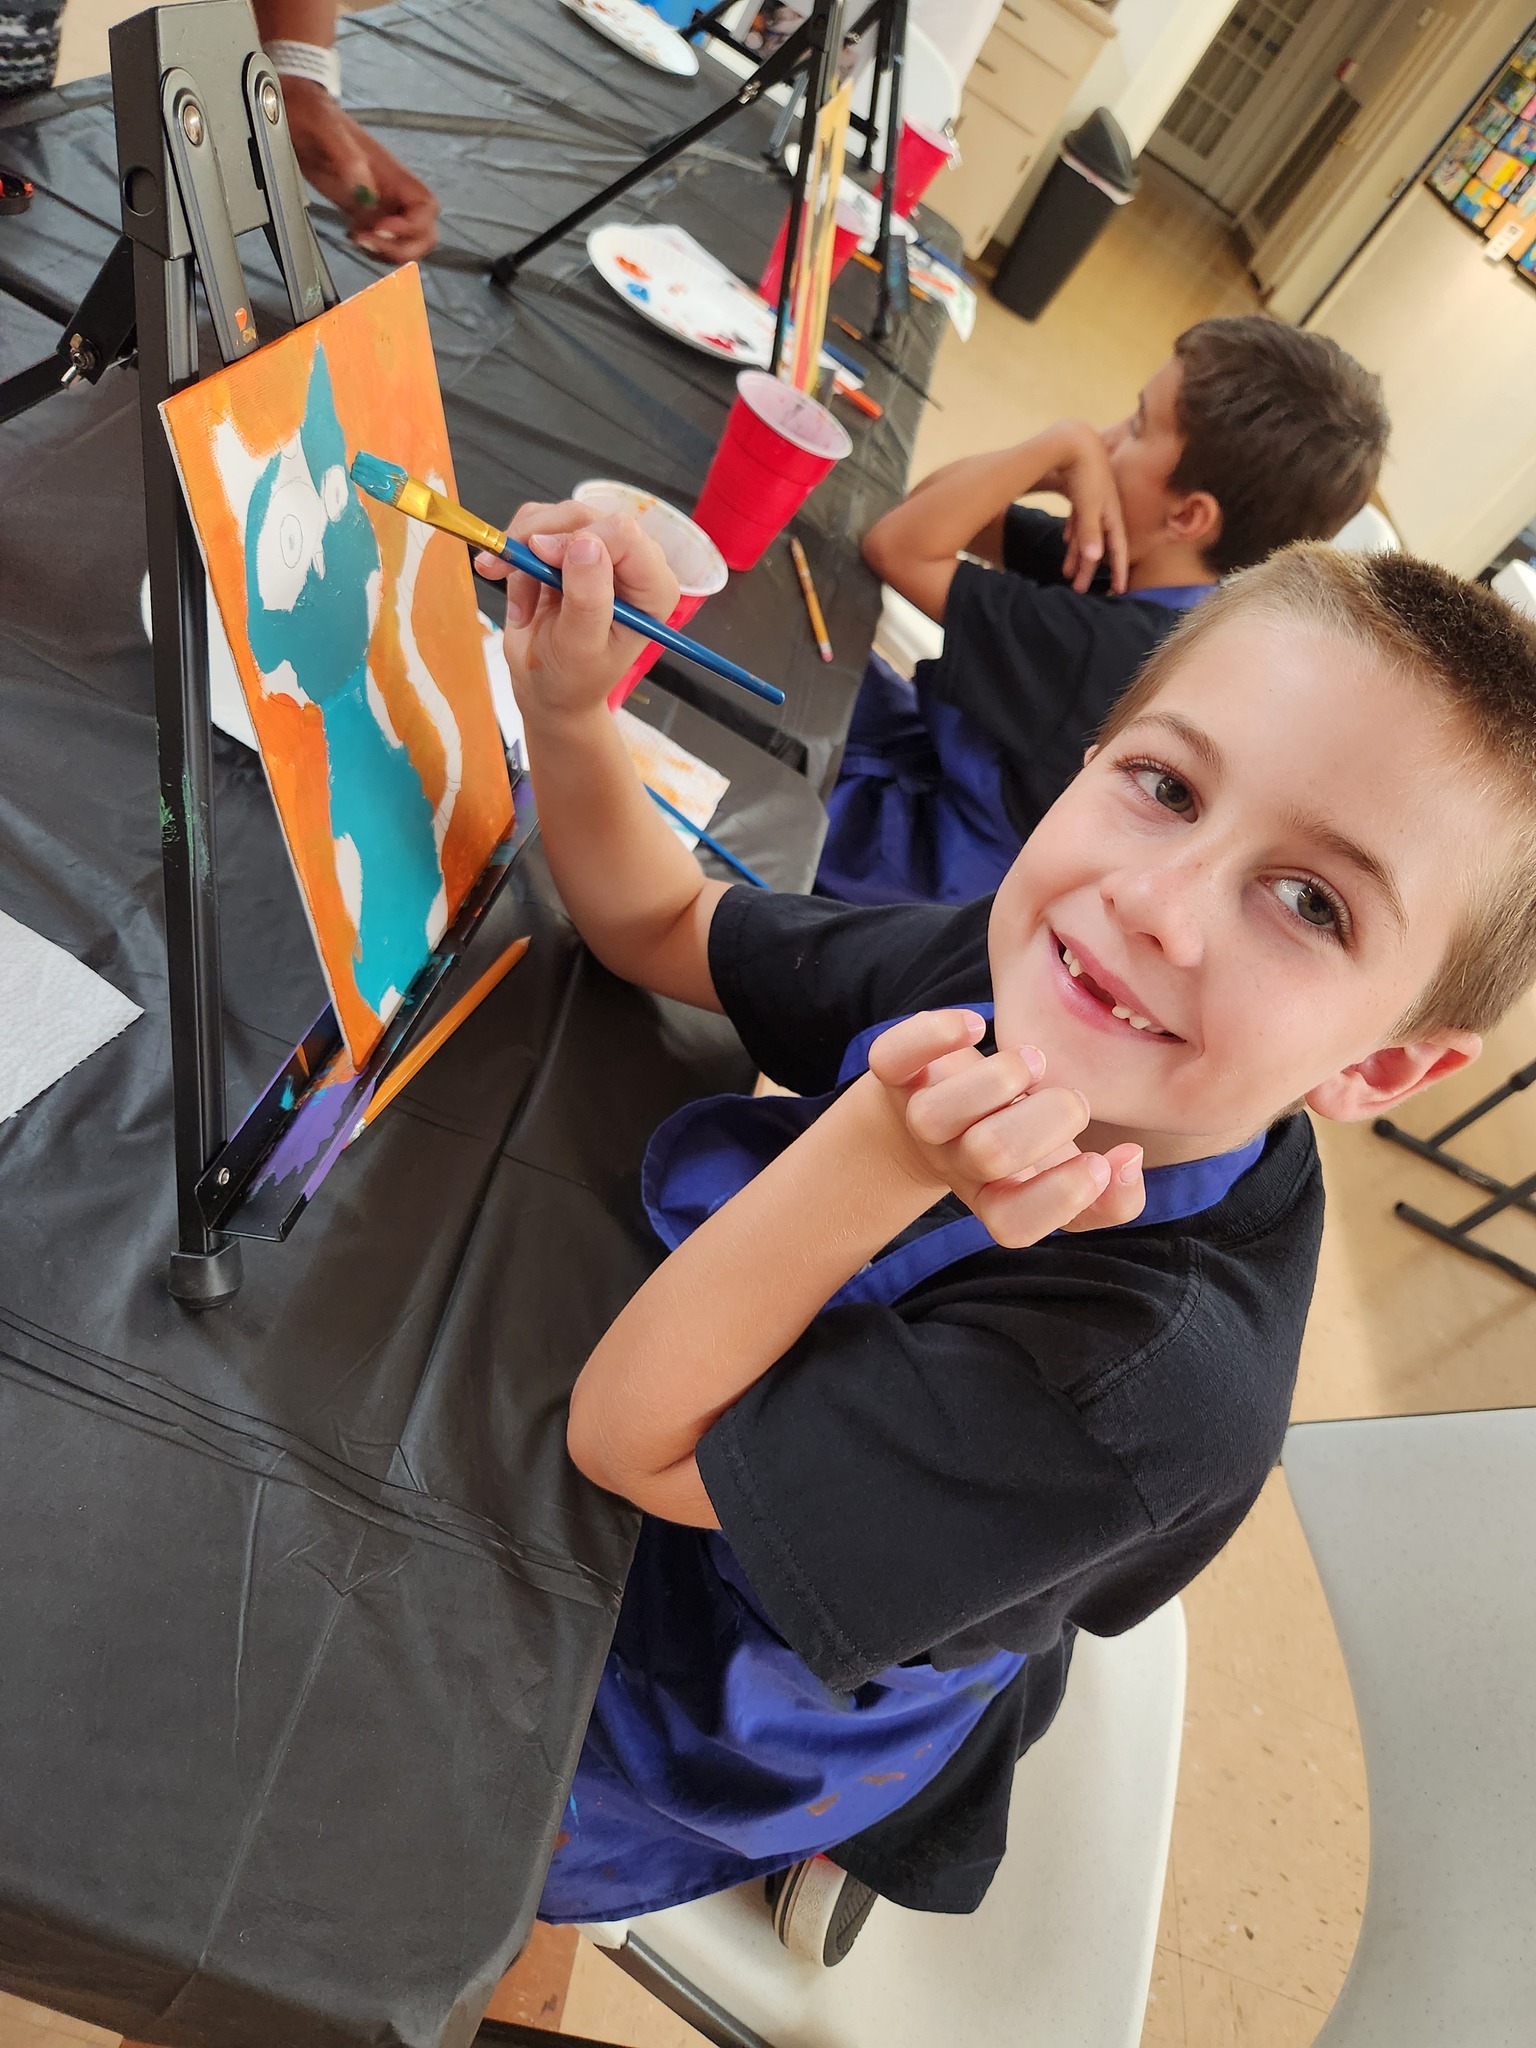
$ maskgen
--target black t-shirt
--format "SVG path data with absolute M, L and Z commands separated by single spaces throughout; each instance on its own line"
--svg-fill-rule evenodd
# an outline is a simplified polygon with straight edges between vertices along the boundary
M 889 1664 L 926 1653 L 944 1667 L 974 1662 L 1001 1648 L 1032 1653 L 1053 1645 L 1068 1620 L 1105 1635 L 1124 1631 L 1176 1592 L 1221 1548 L 1248 1510 L 1282 1448 L 1323 1215 L 1320 1176 L 1308 1121 L 1296 1116 L 1276 1126 L 1260 1159 L 1217 1206 L 1185 1221 L 1055 1237 L 1026 1250 L 991 1249 L 943 1271 L 894 1305 L 848 1304 L 821 1313 L 796 1345 L 711 1428 L 699 1447 L 700 1470 L 727 1537 L 777 1629 L 824 1681 L 850 1690 Z M 991 999 L 985 935 L 990 904 L 863 909 L 736 888 L 717 906 L 709 942 L 712 977 L 728 1016 L 765 1074 L 803 1095 L 831 1089 L 847 1042 L 870 1025 L 921 1009 Z
M 944 653 L 918 666 L 917 684 L 958 708 L 986 733 L 1000 755 L 1004 804 L 1011 825 L 1024 840 L 1079 770 L 1086 749 L 1144 659 L 1182 616 L 1175 608 L 1098 588 L 1080 594 L 1062 580 L 1063 523 L 1040 510 L 1015 506 L 1005 519 L 1004 573 L 969 562 L 958 564 L 946 601 Z
M 926 1655 L 945 1668 L 979 1661 L 999 1648 L 1022 1652 L 1049 1696 L 1017 1690 L 984 1770 L 962 1751 L 962 1836 L 1000 1843 L 1015 1742 L 1034 1738 L 1054 1711 L 1075 1626 L 1106 1636 L 1132 1627 L 1189 1582 L 1232 1536 L 1279 1458 L 1322 1231 L 1322 1183 L 1309 1123 L 1298 1115 L 1274 1127 L 1262 1156 L 1215 1207 L 1181 1222 L 1055 1237 L 1027 1250 L 990 1249 L 943 1271 L 891 1306 L 855 1303 L 824 1311 L 783 1359 L 714 1424 L 697 1448 L 701 1473 L 724 1532 L 762 1607 L 786 1641 L 829 1686 L 851 1690 L 890 1664 Z M 868 1026 L 921 1009 L 990 1000 L 986 900 L 964 907 L 861 908 L 737 888 L 719 902 L 710 934 L 711 975 L 727 1014 L 765 1074 L 803 1095 L 830 1090 L 847 1043 Z M 946 1780 L 924 1805 L 922 1840 L 886 1823 L 860 1874 L 906 1903 L 964 1909 L 986 1888 L 987 1854 L 956 1894 L 934 1876 Z

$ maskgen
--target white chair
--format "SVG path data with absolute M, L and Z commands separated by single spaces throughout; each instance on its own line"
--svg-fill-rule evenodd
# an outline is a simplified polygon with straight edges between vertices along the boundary
M 1402 546 L 1399 536 L 1383 512 L 1368 502 L 1334 537 L 1332 544 L 1342 549 L 1359 552 L 1399 552 Z
M 894 666 L 910 676 L 920 660 L 936 659 L 943 653 L 944 629 L 888 585 L 882 590 L 882 608 L 876 634 L 876 648 Z
M 1528 563 L 1517 559 L 1509 562 L 1493 577 L 1491 589 L 1514 608 L 1532 616 L 1536 616 L 1536 570 Z
M 1296 1425 L 1286 1439 L 1284 1470 L 1334 1618 L 1355 1696 L 1369 1788 L 1370 1869 L 1363 1925 L 1347 1980 L 1315 2048 L 1531 2048 L 1536 2024 L 1536 1411 L 1518 1410 Z
M 1145 2011 L 1171 1827 L 1183 1714 L 1186 1644 L 1183 1611 L 1176 1600 L 1117 1640 L 1078 1637 L 1064 1703 L 1048 1734 L 1020 1761 L 1014 1781 L 1008 1852 L 980 1910 L 971 1916 L 920 1915 L 880 1900 L 845 1961 L 830 1970 L 800 1961 L 778 1945 L 757 1884 L 619 1926 L 588 1930 L 632 1974 L 720 2048 L 930 2048 L 949 2041 L 967 2048 L 1138 2048 Z

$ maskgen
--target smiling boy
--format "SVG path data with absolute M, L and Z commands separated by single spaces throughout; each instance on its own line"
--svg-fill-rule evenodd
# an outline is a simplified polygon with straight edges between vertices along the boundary
M 1322 1227 L 1322 1185 L 1307 1117 L 1370 1118 L 1475 1057 L 1483 1032 L 1536 974 L 1536 633 L 1489 594 L 1408 558 L 1299 547 L 1234 580 L 1159 650 L 990 902 L 861 910 L 708 881 L 652 811 L 603 704 L 634 643 L 612 625 L 612 588 L 663 616 L 674 594 L 660 556 L 626 523 L 535 505 L 511 529 L 564 569 L 564 600 L 513 577 L 506 648 L 527 725 L 546 854 L 568 910 L 600 961 L 639 985 L 728 1015 L 761 1068 L 803 1099 L 718 1098 L 680 1111 L 651 1140 L 642 1192 L 666 1255 L 585 1363 L 570 1404 L 569 1449 L 585 1473 L 645 1511 L 640 1544 L 540 1911 L 552 1919 L 618 1919 L 835 1852 L 836 1866 L 910 1907 L 969 1910 L 1001 1855 L 1013 1763 L 1058 1705 L 1075 1630 L 1121 1633 L 1176 1593 L 1222 1548 L 1253 1502 L 1282 1444 Z
M 1151 649 L 1225 576 L 1296 540 L 1332 537 L 1365 502 L 1375 482 L 1389 430 L 1379 383 L 1331 340 L 1257 315 L 1202 321 L 1178 337 L 1173 355 L 1147 382 L 1130 417 L 1101 432 L 1081 421 L 1063 421 L 1018 446 L 954 462 L 927 478 L 866 534 L 864 556 L 884 581 L 945 627 L 944 651 L 908 681 L 872 656 L 849 735 L 816 888 L 847 902 L 966 901 L 997 886 L 1023 841 L 1078 769 L 1083 750 Z M 1067 523 L 1014 500 L 1037 491 L 1065 495 L 1073 509 Z

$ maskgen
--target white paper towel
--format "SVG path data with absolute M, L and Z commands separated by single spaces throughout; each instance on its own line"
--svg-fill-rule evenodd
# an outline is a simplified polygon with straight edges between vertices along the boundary
M 64 950 L 0 912 L 0 1120 L 5 1120 L 140 1017 L 140 1008 Z

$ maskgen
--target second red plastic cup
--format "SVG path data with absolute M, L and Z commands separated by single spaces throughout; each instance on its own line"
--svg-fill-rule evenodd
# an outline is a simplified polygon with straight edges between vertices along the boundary
M 728 566 L 710 536 L 672 504 L 638 488 L 612 479 L 591 479 L 575 486 L 572 497 L 601 515 L 620 512 L 629 514 L 662 549 L 681 589 L 678 604 L 669 615 L 666 623 L 679 628 L 694 616 L 708 597 L 725 587 Z M 650 642 L 608 695 L 609 708 L 617 709 L 663 652 L 658 643 Z
M 713 539 L 730 570 L 750 570 L 836 463 L 850 452 L 852 443 L 842 424 L 812 397 L 764 371 L 748 370 L 737 376 L 737 395 L 694 513 L 694 521 Z
M 857 248 L 864 226 L 860 212 L 853 206 L 839 199 L 834 233 L 831 274 L 835 280 Z M 771 305 L 776 305 L 780 291 L 788 228 L 789 210 L 788 205 L 757 289 L 760 296 Z
M 895 213 L 905 219 L 923 196 L 937 175 L 953 158 L 956 149 L 950 139 L 904 121 L 898 141 L 892 205 Z

